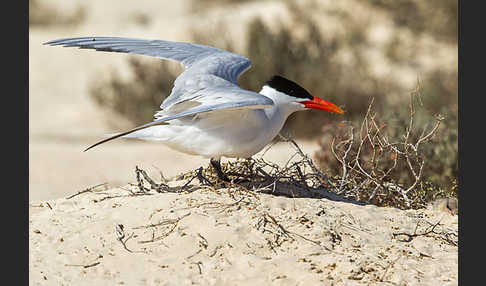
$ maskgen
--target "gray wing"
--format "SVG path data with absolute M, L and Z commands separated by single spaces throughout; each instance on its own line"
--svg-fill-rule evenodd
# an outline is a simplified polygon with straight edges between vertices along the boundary
M 175 114 L 169 115 L 161 113 L 156 120 L 110 137 L 96 143 L 84 150 L 84 152 L 96 146 L 109 141 L 140 130 L 154 126 L 167 124 L 168 121 L 187 116 L 204 113 L 213 112 L 220 110 L 260 109 L 272 107 L 274 103 L 271 99 L 254 92 L 244 90 L 237 88 L 229 89 L 217 87 L 200 91 L 190 100 L 185 102 L 192 106 L 184 111 Z
M 250 61 L 245 57 L 216 48 L 203 45 L 190 43 L 159 40 L 150 40 L 130 38 L 112 37 L 80 37 L 76 38 L 69 38 L 54 40 L 43 44 L 53 46 L 60 45 L 64 47 L 78 47 L 82 49 L 94 49 L 99 51 L 118 52 L 136 54 L 171 60 L 179 62 L 187 70 L 192 69 L 192 73 L 201 73 L 212 74 L 237 84 L 237 80 L 238 76 L 250 67 Z
M 239 88 L 237 82 L 238 76 L 250 67 L 250 61 L 243 56 L 212 47 L 197 44 L 159 40 L 149 40 L 114 37 L 81 37 L 79 38 L 69 38 L 56 40 L 44 43 L 53 46 L 60 45 L 66 47 L 78 47 L 82 49 L 93 49 L 101 51 L 130 53 L 177 61 L 181 63 L 186 70 L 179 75 L 175 81 L 171 95 L 164 100 L 161 105 L 162 111 L 158 112 L 154 121 L 108 138 L 88 147 L 85 151 L 100 144 L 145 128 L 157 125 L 167 124 L 167 121 L 186 116 L 219 110 L 254 109 L 267 108 L 273 106 L 273 101 L 265 96 Z

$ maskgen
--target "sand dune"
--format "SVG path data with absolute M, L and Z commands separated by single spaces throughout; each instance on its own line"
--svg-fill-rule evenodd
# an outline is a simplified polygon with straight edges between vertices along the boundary
M 137 191 L 136 187 L 129 186 L 105 190 L 101 188 L 66 199 L 30 202 L 30 258 L 29 271 L 31 285 L 441 285 L 457 285 L 458 278 L 457 265 L 457 216 L 432 208 L 415 211 L 406 211 L 369 205 L 365 206 L 335 199 L 289 198 L 266 194 L 250 193 L 226 189 L 213 190 L 195 185 L 190 191 L 179 193 L 152 193 L 136 196 L 131 193 Z M 177 192 L 185 182 L 175 181 L 168 183 Z

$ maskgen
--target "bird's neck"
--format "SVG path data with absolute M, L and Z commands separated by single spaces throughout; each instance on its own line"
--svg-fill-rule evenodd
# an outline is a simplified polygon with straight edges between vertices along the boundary
M 277 135 L 280 131 L 289 115 L 296 111 L 303 110 L 300 106 L 296 104 L 290 104 L 284 100 L 286 97 L 281 94 L 278 94 L 278 91 L 265 85 L 259 93 L 273 100 L 274 102 L 274 106 L 270 108 L 263 109 L 269 122 L 268 126 L 267 135 L 273 137 Z
M 259 93 L 273 100 L 274 104 L 274 108 L 268 108 L 264 109 L 267 115 L 270 119 L 277 116 L 279 120 L 285 121 L 289 115 L 297 111 L 302 110 L 305 108 L 299 104 L 292 102 L 288 101 L 288 97 L 282 94 L 278 91 L 266 85 L 265 84 Z

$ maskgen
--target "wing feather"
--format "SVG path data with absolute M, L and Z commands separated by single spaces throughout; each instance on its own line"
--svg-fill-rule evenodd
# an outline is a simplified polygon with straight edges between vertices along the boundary
M 237 84 L 238 77 L 250 67 L 251 63 L 246 57 L 216 48 L 198 44 L 160 40 L 150 40 L 116 37 L 79 37 L 61 39 L 47 42 L 43 44 L 54 46 L 75 47 L 83 49 L 94 49 L 99 51 L 118 52 L 143 55 L 180 62 L 185 69 L 176 79 L 170 96 L 165 99 L 160 106 L 162 110 L 156 114 L 154 121 L 115 135 L 98 142 L 87 148 L 86 151 L 98 145 L 142 129 L 164 124 L 171 120 L 200 113 L 204 113 L 222 110 L 255 109 L 266 108 L 273 106 L 272 100 L 260 94 L 242 89 Z
M 96 143 L 84 150 L 84 152 L 98 145 L 129 134 L 134 132 L 154 126 L 167 124 L 168 121 L 183 117 L 202 113 L 215 112 L 219 110 L 227 110 L 254 109 L 259 109 L 272 107 L 274 103 L 271 99 L 263 96 L 259 96 L 259 94 L 248 91 L 246 96 L 241 97 L 241 93 L 234 94 L 234 97 L 238 97 L 240 99 L 231 101 L 223 100 L 219 103 L 203 104 L 179 113 L 173 115 L 163 116 L 153 121 L 124 132 L 119 133 Z M 209 102 L 218 102 L 217 93 L 215 99 Z
M 44 43 L 46 45 L 55 46 L 60 45 L 64 47 L 77 47 L 83 49 L 94 49 L 99 51 L 118 52 L 143 55 L 180 62 L 186 70 L 193 68 L 199 72 L 214 74 L 232 82 L 237 83 L 238 76 L 250 67 L 250 61 L 246 58 L 240 55 L 209 46 L 199 44 L 160 40 L 151 40 L 117 37 L 78 37 L 76 38 L 67 38 L 55 40 Z M 204 60 L 204 64 L 197 64 Z

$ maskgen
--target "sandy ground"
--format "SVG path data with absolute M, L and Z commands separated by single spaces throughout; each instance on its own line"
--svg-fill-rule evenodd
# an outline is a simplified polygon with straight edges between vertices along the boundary
M 151 193 L 135 196 L 130 192 L 137 192 L 137 187 L 126 186 L 122 188 L 99 189 L 66 199 L 31 202 L 29 207 L 30 263 L 29 272 L 31 285 L 458 285 L 457 262 L 457 239 L 458 217 L 442 210 L 432 208 L 414 211 L 405 211 L 347 202 L 322 191 L 322 198 L 291 198 L 255 192 L 250 193 L 225 189 L 213 190 L 195 185 L 189 191 L 178 193 Z M 177 192 L 185 182 L 169 182 L 172 191 Z
M 103 135 L 114 131 L 108 122 L 116 121 L 120 127 L 132 127 L 128 123 L 93 104 L 87 95 L 90 81 L 104 76 L 114 67 L 122 74 L 127 73 L 125 55 L 43 46 L 43 42 L 64 37 L 95 35 L 124 36 L 174 40 L 188 40 L 187 28 L 197 26 L 202 28 L 227 16 L 234 20 L 233 32 L 240 35 L 242 21 L 257 14 L 267 17 L 285 14 L 278 0 L 250 4 L 225 14 L 219 8 L 204 17 L 199 10 L 188 16 L 188 1 L 129 1 L 123 2 L 86 0 L 81 3 L 86 9 L 86 19 L 78 26 L 31 27 L 29 33 L 29 278 L 31 285 L 337 285 L 458 285 L 457 248 L 450 241 L 457 232 L 457 215 L 450 215 L 443 206 L 415 211 L 403 211 L 345 202 L 324 192 L 321 198 L 289 198 L 272 194 L 236 192 L 228 189 L 212 190 L 195 185 L 190 191 L 175 193 L 153 193 L 141 196 L 131 196 L 129 183 L 135 183 L 135 165 L 144 168 L 155 179 L 161 171 L 167 179 L 208 164 L 206 159 L 179 153 L 158 144 L 118 140 L 87 152 L 81 151 Z M 265 154 L 265 159 L 280 164 L 287 161 L 294 151 L 289 145 L 280 142 Z M 48 2 L 62 13 L 70 13 L 78 4 L 59 0 Z M 299 142 L 304 152 L 311 155 L 318 149 L 316 142 Z M 69 195 L 102 183 L 108 184 L 90 192 L 67 199 Z M 135 20 L 134 14 L 148 16 L 148 24 L 142 25 Z M 172 191 L 178 191 L 184 182 L 171 181 Z M 116 235 L 116 228 L 123 224 L 124 237 Z M 409 242 L 406 235 L 394 236 L 400 232 L 415 234 Z

